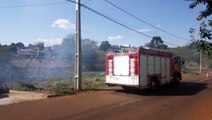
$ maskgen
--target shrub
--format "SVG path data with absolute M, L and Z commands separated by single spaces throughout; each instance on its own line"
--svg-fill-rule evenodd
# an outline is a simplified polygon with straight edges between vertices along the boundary
M 1 83 L 0 84 L 0 94 L 9 93 L 9 88 Z
M 37 89 L 33 84 L 21 82 L 19 83 L 16 85 L 15 85 L 13 89 L 19 91 L 33 91 Z
M 50 93 L 56 95 L 54 96 L 59 96 L 70 95 L 75 93 L 74 89 L 70 87 L 70 84 L 63 82 L 59 82 L 54 85 L 50 85 L 48 89 L 50 92 Z

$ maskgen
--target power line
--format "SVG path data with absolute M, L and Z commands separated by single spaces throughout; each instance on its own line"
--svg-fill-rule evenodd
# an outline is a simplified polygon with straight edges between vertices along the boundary
M 115 20 L 95 10 L 83 4 L 80 4 L 81 6 L 101 16 L 119 25 L 135 32 L 144 36 L 149 37 L 147 38 L 151 38 L 153 37 L 149 35 L 138 31 L 138 30 L 135 29 L 126 25 L 120 22 L 117 19 Z M 56 2 L 54 3 L 50 3 L 36 4 L 20 5 L 16 5 L 4 6 L 0 6 L 0 9 L 7 8 L 15 8 L 26 7 L 30 7 L 45 6 L 49 6 L 54 5 L 65 4 L 68 2 Z M 164 41 L 165 42 L 171 45 L 177 46 L 176 44 Z M 76 4 L 76 2 L 71 0 L 65 0 L 71 2 Z M 87 3 L 91 1 L 93 0 L 87 0 L 89 1 L 85 2 L 86 3 Z
M 0 6 L 0 9 L 9 8 L 16 8 L 27 7 L 31 7 L 44 6 L 58 5 L 61 4 L 65 4 L 68 2 L 57 2 L 53 3 L 47 3 L 39 4 L 35 4 L 21 5 L 16 5 L 4 6 Z
M 93 0 L 87 0 L 87 1 L 82 4 L 87 4 Z
M 152 38 L 152 36 L 145 34 L 136 30 L 132 28 L 117 21 L 99 12 L 83 4 L 81 4 L 81 6 L 99 15 L 117 24 L 128 29 L 138 33 L 142 35 L 147 37 Z M 77 2 L 70 0 L 66 0 L 71 2 L 73 3 L 75 3 Z
M 139 34 L 149 38 L 152 38 L 153 36 L 148 35 L 144 33 L 140 32 L 137 30 L 135 30 L 135 29 L 124 24 L 119 22 L 118 21 L 111 18 L 93 9 L 83 4 L 81 4 L 81 6 L 91 11 L 91 12 L 95 12 L 94 13 L 99 15 L 117 24 L 123 27 L 133 31 Z M 178 47 L 180 46 L 175 44 L 176 43 L 172 43 L 162 40 L 168 44 Z M 73 3 L 77 4 L 79 3 L 75 3 L 77 2 L 70 0 L 66 0 Z
M 172 33 L 168 32 L 153 25 L 146 21 L 145 21 L 134 15 L 129 12 L 128 12 L 125 10 L 116 5 L 111 2 L 107 0 L 105 0 L 105 1 L 114 7 L 118 9 L 132 17 L 150 26 L 158 30 L 170 35 L 175 37 L 178 38 L 182 39 L 183 40 L 190 41 L 190 40 L 179 36 Z
M 138 33 L 142 35 L 147 37 L 152 38 L 152 36 L 145 34 L 136 30 L 132 28 L 117 21 L 112 19 L 112 18 L 109 17 L 101 13 L 96 11 L 97 10 L 92 9 L 89 7 L 82 4 L 82 6 L 91 11 L 109 20 L 115 23 L 120 25 L 121 26 L 133 31 Z

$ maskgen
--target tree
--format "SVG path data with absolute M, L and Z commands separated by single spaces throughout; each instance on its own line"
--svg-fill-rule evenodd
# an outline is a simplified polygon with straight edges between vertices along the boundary
M 99 50 L 102 50 L 106 52 L 107 51 L 111 48 L 111 43 L 110 45 L 109 41 L 102 41 L 100 45 Z
M 17 48 L 15 44 L 16 43 L 11 43 L 10 45 L 10 49 L 13 53 L 17 53 Z
M 54 53 L 56 58 L 64 60 L 73 61 L 74 61 L 74 57 L 75 45 L 75 35 L 72 35 L 70 34 L 68 35 L 64 38 L 63 39 L 62 44 L 54 47 Z
M 200 12 L 199 16 L 197 18 L 198 21 L 201 21 L 199 29 L 199 35 L 200 35 L 199 39 L 195 39 L 194 37 L 195 31 L 195 29 L 191 28 L 189 32 L 190 32 L 192 41 L 195 41 L 196 44 L 198 49 L 202 52 L 210 56 L 211 58 L 212 56 L 212 43 L 207 41 L 211 40 L 212 36 L 212 29 L 211 31 L 212 23 L 212 19 L 208 17 L 211 17 L 212 13 L 212 0 L 195 0 L 194 2 L 190 4 L 189 8 L 193 9 L 194 8 L 199 5 L 205 5 L 206 8 Z M 206 21 L 208 22 L 205 22 Z
M 81 44 L 82 48 L 82 69 L 86 71 L 93 71 L 95 70 L 95 66 L 97 62 L 97 56 L 98 58 L 97 51 L 97 47 L 96 49 L 97 44 L 96 42 L 89 39 L 83 39 L 82 42 L 82 46 Z
M 25 48 L 25 46 L 22 42 L 18 42 L 17 44 L 16 42 L 16 47 L 20 49 L 21 47 L 21 49 Z
M 17 53 L 17 50 L 21 48 L 25 48 L 24 44 L 20 42 L 16 43 L 11 43 L 10 45 L 10 49 L 13 53 Z
M 11 52 L 11 50 L 10 46 L 4 45 L 0 47 L 0 64 L 10 63 L 9 62 L 10 60 L 15 57 L 13 52 Z
M 39 48 L 40 51 L 44 50 L 45 46 L 44 48 L 44 42 L 38 42 L 35 46 Z
M 97 44 L 96 42 L 89 39 L 82 39 L 81 44 L 82 52 L 82 70 L 87 71 L 91 71 L 95 70 L 96 60 L 97 62 Z M 75 50 L 75 36 L 70 34 L 71 35 L 67 35 L 63 40 L 61 45 L 54 46 L 54 49 L 53 53 L 57 60 L 58 59 L 67 61 L 72 65 L 70 66 L 74 66 Z
M 166 49 L 169 47 L 165 44 L 164 43 L 160 36 L 154 36 L 151 41 L 151 42 L 145 44 L 146 48 L 147 47 L 158 49 Z
M 99 71 L 104 71 L 105 69 L 105 60 L 106 52 L 102 51 L 103 50 L 98 50 L 97 53 L 96 65 L 94 66 L 96 66 L 96 70 Z
M 112 51 L 117 52 L 121 49 L 120 48 L 118 45 L 112 45 L 111 47 Z

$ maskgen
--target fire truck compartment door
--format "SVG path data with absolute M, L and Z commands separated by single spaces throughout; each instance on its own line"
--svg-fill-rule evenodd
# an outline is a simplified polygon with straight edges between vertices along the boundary
M 128 55 L 126 56 L 120 55 L 122 56 L 115 56 L 114 59 L 114 73 L 115 75 L 124 76 L 128 76 L 129 74 L 129 56 Z

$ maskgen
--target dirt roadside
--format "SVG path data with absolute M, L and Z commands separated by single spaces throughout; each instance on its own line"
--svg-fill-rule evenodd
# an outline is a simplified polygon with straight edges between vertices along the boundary
M 0 95 L 0 106 L 3 105 L 7 105 L 16 103 L 20 103 L 28 101 L 35 101 L 39 100 L 48 99 L 49 95 L 45 93 L 32 92 L 24 91 L 18 91 L 10 90 L 10 92 L 6 94 Z M 183 77 L 184 82 L 185 81 L 189 80 L 193 77 L 195 76 L 196 81 L 197 80 L 206 78 L 212 76 L 212 72 L 207 72 L 209 73 L 204 73 L 200 75 L 195 75 L 191 77 L 192 76 L 188 77 Z M 84 92 L 85 91 L 78 93 L 78 95 L 81 94 L 86 94 L 96 92 L 100 92 L 98 91 L 88 91 Z M 121 89 L 121 87 L 116 87 L 112 89 L 116 90 L 117 89 Z
M 0 105 L 7 105 L 11 104 L 24 102 L 27 101 L 34 101 L 38 100 L 47 99 L 47 95 L 43 93 L 32 92 L 22 91 L 18 91 L 10 90 L 9 93 L 1 95 L 0 96 Z

